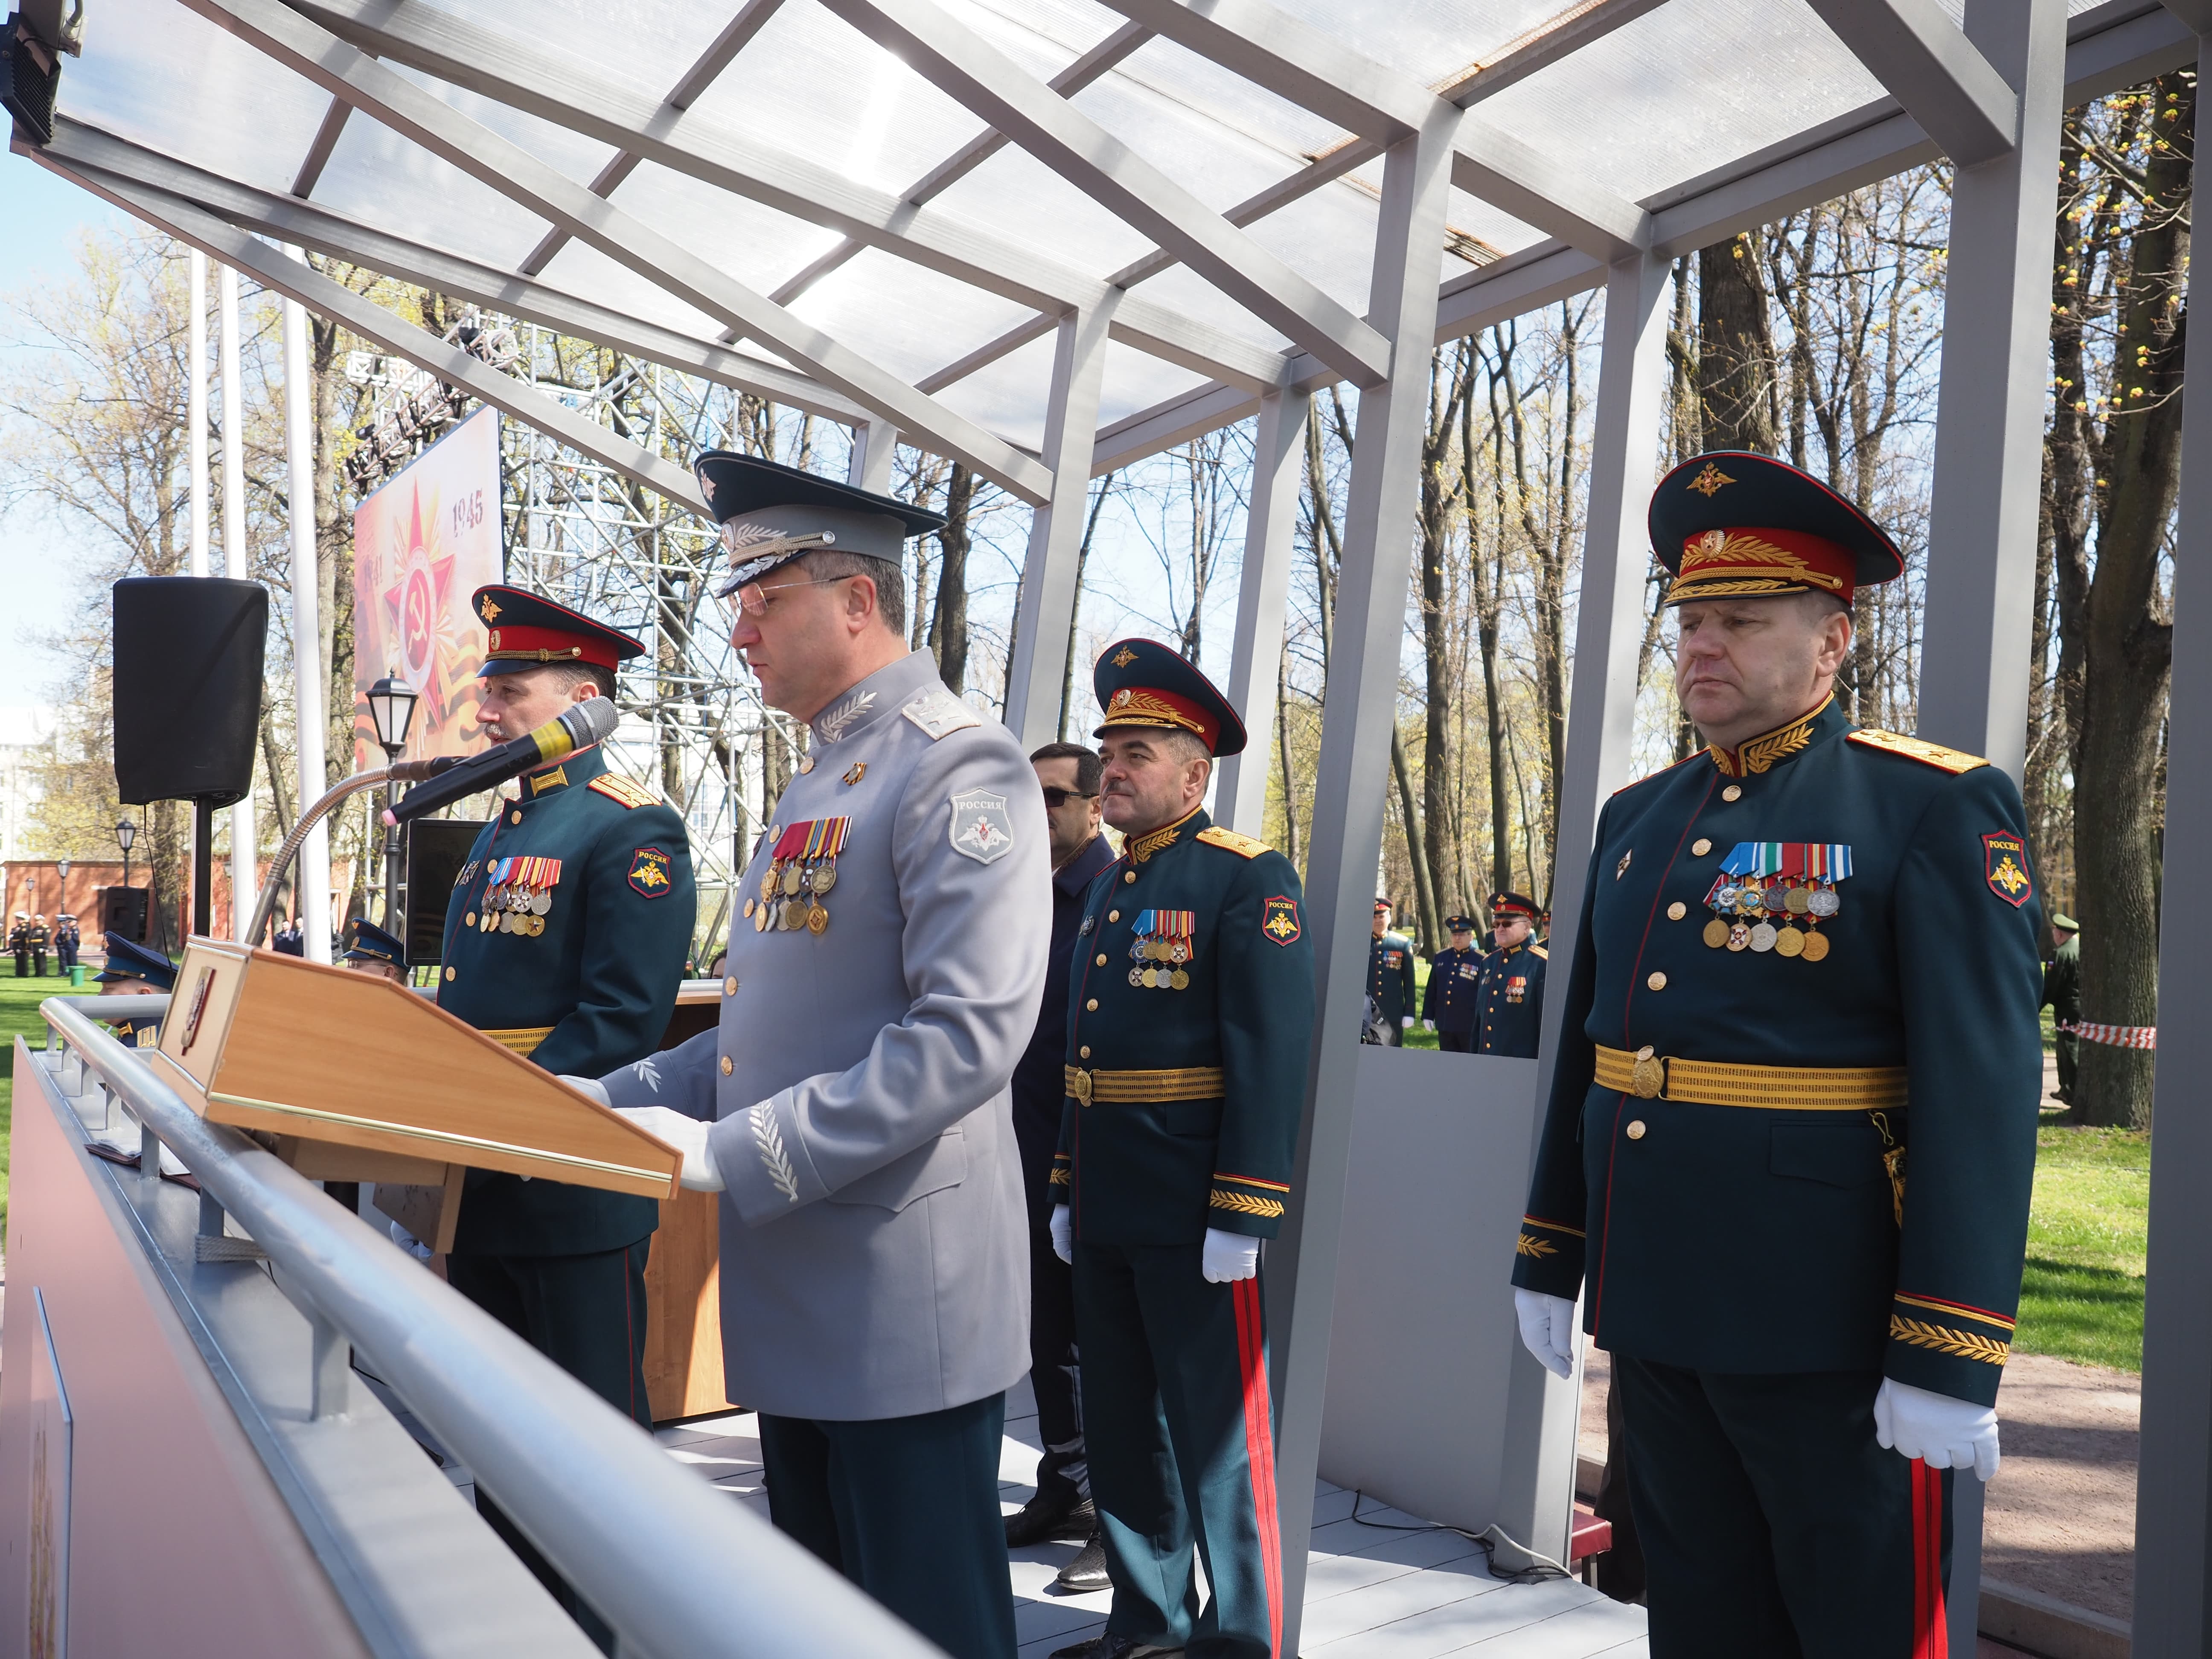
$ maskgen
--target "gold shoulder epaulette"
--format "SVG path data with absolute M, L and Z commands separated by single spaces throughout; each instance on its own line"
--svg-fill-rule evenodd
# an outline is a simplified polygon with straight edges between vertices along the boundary
M 1531 945 L 1528 948 L 1531 953 L 1542 959 L 1548 961 L 1548 952 L 1546 947 L 1540 945 Z
M 1863 727 L 1847 733 L 1850 741 L 1868 747 L 1885 750 L 1955 775 L 1961 774 L 1990 764 L 1985 758 L 1905 735 Z
M 1198 833 L 1195 839 L 1201 842 L 1224 848 L 1247 859 L 1251 859 L 1273 849 L 1264 842 L 1218 826 L 1211 826 Z
M 658 797 L 648 790 L 628 778 L 614 773 L 607 773 L 590 781 L 589 787 L 630 809 L 658 804 Z

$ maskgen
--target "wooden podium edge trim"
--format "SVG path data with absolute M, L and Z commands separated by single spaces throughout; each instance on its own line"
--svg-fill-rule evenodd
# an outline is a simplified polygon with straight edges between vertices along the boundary
M 448 1146 L 495 1151 L 568 1166 L 650 1181 L 658 1188 L 668 1178 L 664 1170 L 628 1165 L 451 1132 L 431 1129 L 360 1115 L 283 1103 L 211 1091 L 205 1097 L 211 1103 L 282 1115 L 296 1116 L 368 1129 L 406 1139 L 424 1140 Z

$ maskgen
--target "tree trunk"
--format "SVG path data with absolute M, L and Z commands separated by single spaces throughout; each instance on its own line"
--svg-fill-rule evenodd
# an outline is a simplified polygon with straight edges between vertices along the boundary
M 938 536 L 942 553 L 928 641 L 944 684 L 956 694 L 964 691 L 969 647 L 967 560 L 970 544 L 969 514 L 974 495 L 974 474 L 957 462 L 951 467 L 947 490 L 947 522 Z
M 1708 447 L 1773 453 L 1775 441 L 1770 392 L 1773 349 L 1761 267 L 1759 232 L 1749 232 L 1700 251 L 1698 384 L 1703 442 Z
M 1400 799 L 1402 823 L 1416 891 L 1417 908 L 1423 919 L 1421 943 L 1433 951 L 1439 941 L 1430 920 L 1435 915 L 1436 906 L 1432 878 L 1420 832 L 1402 733 L 1394 720 L 1391 741 L 1391 765 Z

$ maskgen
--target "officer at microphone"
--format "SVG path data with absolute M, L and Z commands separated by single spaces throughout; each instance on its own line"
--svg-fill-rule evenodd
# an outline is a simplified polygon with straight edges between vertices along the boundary
M 680 817 L 645 788 L 614 772 L 595 743 L 522 774 L 519 799 L 501 800 L 460 871 L 447 908 L 438 1005 L 548 1071 L 595 1077 L 653 1053 L 668 1022 L 696 924 L 696 899 L 687 839 Z M 467 1178 L 447 1281 L 644 1427 L 652 1422 L 641 1366 L 646 1333 L 645 1266 L 659 1212 L 655 1200 L 477 1170 Z M 613 695 L 617 663 L 643 653 L 637 641 L 520 588 L 498 585 L 477 591 L 472 605 L 489 631 L 479 720 L 495 739 L 522 739 L 592 698 Z M 611 1634 L 491 1504 L 479 1500 L 486 1518 L 602 1647 L 611 1651 Z

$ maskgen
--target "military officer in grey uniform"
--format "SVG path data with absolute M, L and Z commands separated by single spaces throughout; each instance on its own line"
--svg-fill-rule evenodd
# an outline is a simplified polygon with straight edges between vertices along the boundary
M 1044 810 L 1035 773 L 1016 738 L 945 688 L 928 654 L 905 650 L 901 542 L 943 521 L 898 501 L 747 457 L 711 452 L 696 467 L 730 549 L 732 636 L 770 704 L 810 723 L 811 745 L 743 877 L 744 905 L 729 947 L 719 1029 L 604 1079 L 611 1103 L 684 1150 L 686 1184 L 720 1192 L 721 1310 L 729 1397 L 757 1407 L 773 1520 L 957 1659 L 1012 1659 L 1016 1644 L 998 1479 L 1006 1390 L 1028 1370 L 1029 1240 L 1008 1084 L 1037 1019 L 1053 913 Z

